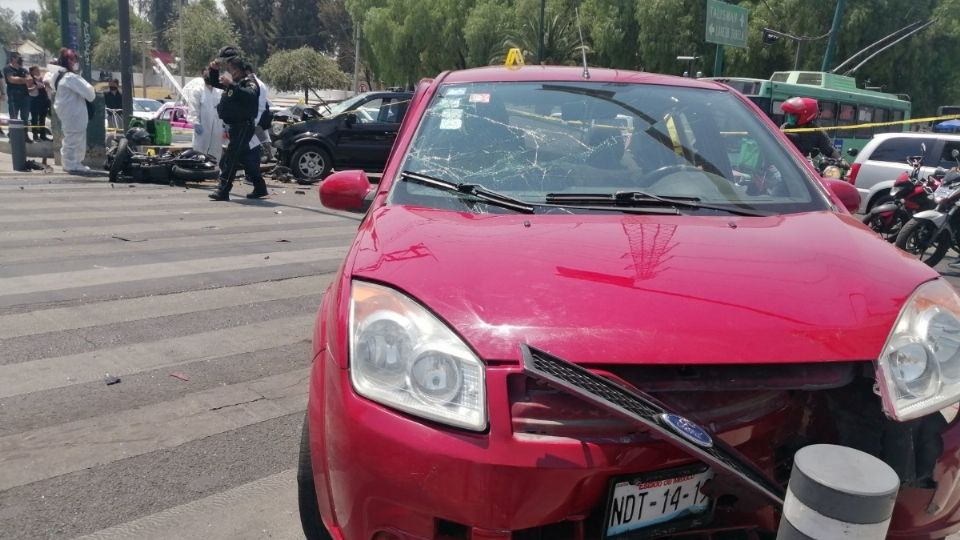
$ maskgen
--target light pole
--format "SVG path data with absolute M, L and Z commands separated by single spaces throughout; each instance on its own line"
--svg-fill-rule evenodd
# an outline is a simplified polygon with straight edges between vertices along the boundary
M 537 60 L 537 64 L 540 65 L 543 63 L 544 43 L 544 38 L 545 0 L 541 0 L 540 3 L 539 35 L 538 51 Z
M 145 98 L 147 97 L 147 86 L 146 75 L 147 55 L 148 47 L 152 44 L 152 40 L 148 39 L 139 39 L 138 42 L 143 45 L 142 54 L 142 97 Z

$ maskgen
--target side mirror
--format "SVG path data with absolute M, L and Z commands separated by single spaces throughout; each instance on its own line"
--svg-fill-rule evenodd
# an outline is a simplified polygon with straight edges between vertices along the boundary
M 960 158 L 960 150 L 959 150 L 955 148 L 951 152 L 951 156 L 955 159 L 957 159 L 959 156 Z
M 847 150 L 847 154 L 852 157 L 854 157 L 858 155 L 859 154 L 859 150 L 855 148 L 850 148 Z
M 346 113 L 342 116 L 343 118 L 344 125 L 349 128 L 352 128 L 354 124 L 356 124 L 358 120 L 357 114 L 350 112 L 352 113 Z
M 347 170 L 334 173 L 321 182 L 319 192 L 320 201 L 324 206 L 332 209 L 352 212 L 363 213 L 368 209 L 372 200 L 369 196 L 373 194 L 373 188 L 363 170 Z
M 861 200 L 859 192 L 854 186 L 844 181 L 833 179 L 824 179 L 831 192 L 843 205 L 849 212 L 854 213 L 859 211 Z

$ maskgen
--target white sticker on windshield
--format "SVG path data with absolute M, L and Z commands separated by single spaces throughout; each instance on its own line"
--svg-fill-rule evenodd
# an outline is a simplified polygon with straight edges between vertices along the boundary
M 470 94 L 469 99 L 469 103 L 490 103 L 490 93 L 476 93 L 474 94 Z
M 449 97 L 456 96 L 462 96 L 466 94 L 466 87 L 455 87 L 447 89 L 444 95 Z
M 458 118 L 443 118 L 440 123 L 440 129 L 445 130 L 456 130 L 462 128 L 462 119 Z
M 441 119 L 462 119 L 464 110 L 460 109 L 443 109 L 441 115 Z
M 456 108 L 460 107 L 461 99 L 459 98 L 442 98 L 439 104 L 439 108 L 443 109 L 447 109 Z

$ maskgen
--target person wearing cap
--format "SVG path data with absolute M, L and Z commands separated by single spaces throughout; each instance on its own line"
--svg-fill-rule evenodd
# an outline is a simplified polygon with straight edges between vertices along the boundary
M 2 71 L 6 85 L 9 119 L 22 119 L 24 126 L 28 125 L 30 104 L 30 98 L 28 92 L 28 86 L 32 81 L 27 71 L 23 66 L 23 58 L 17 51 L 9 53 L 9 64 L 3 67 Z M 31 142 L 28 137 L 26 142 Z
M 223 91 L 217 109 L 220 119 L 228 126 L 229 142 L 220 164 L 221 171 L 218 188 L 208 196 L 215 201 L 228 201 L 237 167 L 243 165 L 250 172 L 250 143 L 254 133 L 255 121 L 257 117 L 259 89 L 255 79 L 247 75 L 245 61 L 239 56 L 231 56 L 217 63 L 218 82 Z M 254 191 L 248 194 L 246 198 L 261 198 L 267 195 L 266 185 L 259 171 L 259 152 L 257 152 L 256 173 L 250 179 L 254 185 Z M 212 64 L 209 72 L 215 71 Z

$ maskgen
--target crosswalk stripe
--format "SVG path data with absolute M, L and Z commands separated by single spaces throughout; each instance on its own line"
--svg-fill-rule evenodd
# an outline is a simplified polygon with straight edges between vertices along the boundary
M 230 208 L 230 205 L 216 205 L 205 197 L 197 197 L 206 193 L 200 191 L 182 196 L 149 196 L 145 198 L 141 195 L 136 197 L 112 198 L 105 200 L 101 194 L 88 200 L 82 197 L 75 196 L 64 200 L 52 200 L 47 196 L 32 198 L 28 201 L 20 200 L 17 205 L 9 201 L 4 205 L 0 205 L 5 213 L 22 214 L 31 214 L 41 211 L 55 210 L 72 211 L 101 210 L 111 208 L 140 208 L 169 207 L 200 208 Z M 320 206 L 319 200 L 315 191 L 302 190 L 305 195 L 296 200 Z M 274 191 L 287 191 L 283 189 Z
M 310 367 L 249 382 L 231 385 L 187 395 L 178 399 L 98 417 L 73 422 L 0 438 L 0 491 L 14 487 L 162 449 L 174 447 L 187 442 L 304 410 L 306 405 L 307 383 Z
M 346 247 L 334 247 L 292 251 L 272 252 L 265 255 L 261 253 L 245 255 L 138 265 L 115 268 L 102 267 L 89 270 L 0 278 L 0 296 L 51 291 L 108 284 L 114 284 L 147 279 L 156 279 L 204 273 L 252 268 L 260 268 L 290 264 L 335 260 L 342 257 L 346 252 Z
M 8 266 L 19 263 L 41 260 L 46 261 L 65 260 L 82 257 L 118 255 L 129 256 L 182 248 L 187 241 L 192 248 L 227 245 L 236 246 L 266 242 L 301 241 L 312 247 L 321 247 L 325 244 L 333 242 L 344 244 L 354 237 L 357 231 L 356 224 L 351 222 L 344 225 L 331 226 L 322 228 L 308 227 L 298 229 L 274 230 L 251 232 L 219 232 L 186 238 L 180 237 L 136 235 L 129 234 L 88 243 L 72 242 L 64 246 L 61 241 L 55 250 L 50 244 L 3 249 L 2 262 Z
M 291 469 L 200 499 L 81 537 L 76 540 L 107 540 L 136 538 L 140 540 L 166 540 L 191 536 L 208 540 L 239 540 L 268 538 L 297 539 L 303 536 L 297 509 L 296 486 L 296 469 Z
M 226 215 L 233 214 L 237 210 L 222 206 L 208 205 L 204 207 L 195 207 L 188 210 L 180 206 L 165 208 L 160 208 L 153 206 L 134 209 L 99 211 L 99 209 L 79 213 L 75 210 L 66 210 L 60 213 L 32 214 L 27 218 L 23 215 L 8 214 L 0 216 L 0 223 L 32 225 L 39 222 L 49 227 L 48 222 L 64 222 L 69 223 L 122 218 L 138 218 L 142 219 L 180 217 L 189 216 L 193 217 Z
M 33 311 L 12 315 L 0 316 L 0 340 L 23 336 L 84 328 L 219 309 L 261 302 L 291 298 L 323 292 L 333 275 L 328 275 L 302 277 L 272 282 L 178 293 L 165 295 L 141 297 Z
M 120 376 L 148 370 L 170 367 L 203 359 L 216 358 L 287 345 L 311 337 L 315 315 L 308 315 L 275 319 L 254 324 L 141 343 L 65 356 L 47 358 L 0 366 L 0 399 L 13 396 L 102 380 L 105 375 Z

